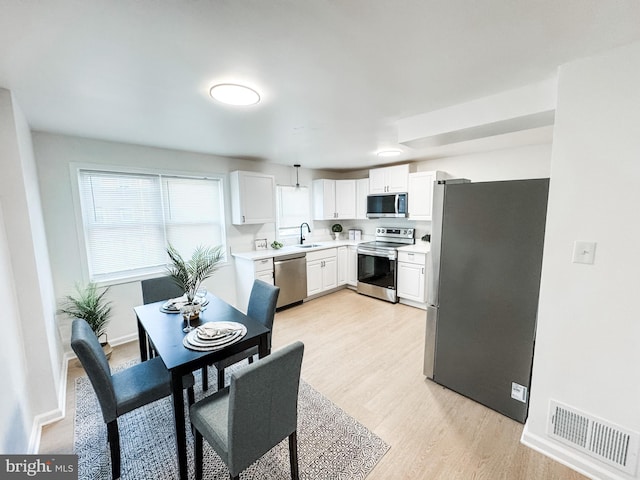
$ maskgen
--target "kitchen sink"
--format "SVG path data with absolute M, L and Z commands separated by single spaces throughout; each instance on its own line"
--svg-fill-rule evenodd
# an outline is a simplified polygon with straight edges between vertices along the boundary
M 319 247 L 323 245 L 318 244 L 307 244 L 305 245 L 296 245 L 296 247 L 301 248 L 306 248 Z

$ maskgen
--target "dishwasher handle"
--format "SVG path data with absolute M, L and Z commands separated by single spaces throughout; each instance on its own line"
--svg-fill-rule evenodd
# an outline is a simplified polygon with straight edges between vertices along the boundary
M 287 261 L 301 259 L 306 258 L 306 253 L 302 252 L 304 253 L 296 253 L 287 255 L 279 256 L 274 258 L 274 264 L 278 264 Z

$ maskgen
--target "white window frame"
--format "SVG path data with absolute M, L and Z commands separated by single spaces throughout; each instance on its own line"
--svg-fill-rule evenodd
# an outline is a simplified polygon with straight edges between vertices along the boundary
M 159 177 L 162 184 L 164 178 L 202 179 L 219 181 L 221 203 L 220 208 L 220 227 L 224 257 L 220 266 L 228 265 L 229 247 L 226 231 L 226 223 L 227 207 L 226 203 L 227 177 L 223 174 L 201 174 L 190 172 L 167 170 L 124 167 L 109 165 L 82 163 L 70 163 L 70 170 L 73 202 L 83 275 L 84 282 L 93 281 L 101 286 L 129 283 L 157 276 L 166 272 L 166 264 L 160 266 L 130 273 L 122 272 L 102 276 L 98 279 L 91 278 L 86 237 L 82 209 L 81 196 L 79 182 L 80 171 L 94 171 L 114 174 L 147 175 Z M 162 185 L 161 194 L 164 202 L 165 193 Z M 166 242 L 166 230 L 165 232 L 165 244 Z
M 276 188 L 276 232 L 278 240 L 286 244 L 298 244 L 300 236 L 300 225 L 303 221 L 312 226 L 312 211 L 310 203 L 311 199 L 311 188 L 304 186 L 300 186 L 306 194 L 306 214 L 297 219 L 294 224 L 286 225 L 282 225 L 283 221 L 282 219 L 283 215 L 287 215 L 282 200 L 282 193 L 283 189 L 295 189 L 296 187 L 289 185 L 277 185 Z

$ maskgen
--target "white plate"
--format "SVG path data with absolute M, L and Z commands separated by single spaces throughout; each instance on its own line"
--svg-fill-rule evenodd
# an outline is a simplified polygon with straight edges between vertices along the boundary
M 183 301 L 180 300 L 181 297 L 177 297 L 179 298 L 169 300 L 162 305 L 159 309 L 164 313 L 180 313 L 180 307 L 186 303 L 186 299 Z M 209 304 L 209 300 L 205 298 L 203 302 L 200 305 L 203 307 Z M 197 303 L 197 298 L 196 301 Z
M 183 344 L 186 348 L 199 351 L 209 351 L 219 349 L 238 341 L 246 335 L 247 331 L 246 327 L 242 324 L 235 322 L 207 322 L 206 326 L 210 328 L 215 328 L 218 330 L 225 329 L 234 329 L 232 333 L 224 335 L 208 340 L 203 339 L 198 336 L 200 327 L 198 327 L 188 333 L 183 339 Z M 212 326 L 215 323 L 216 327 Z

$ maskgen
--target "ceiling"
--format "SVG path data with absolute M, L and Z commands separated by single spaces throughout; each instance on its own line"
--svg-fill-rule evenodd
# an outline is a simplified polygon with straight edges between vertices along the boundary
M 392 161 L 425 159 L 516 143 L 550 142 L 551 127 L 511 135 L 416 150 L 398 143 L 397 121 L 554 77 L 559 65 L 640 39 L 640 3 L 636 0 L 195 0 L 0 0 L 0 86 L 11 90 L 33 130 L 51 132 L 288 164 L 299 163 L 308 168 L 347 169 L 366 168 L 383 163 L 375 151 L 396 147 L 404 153 Z M 244 82 L 261 93 L 262 102 L 252 107 L 228 107 L 209 99 L 208 90 L 214 83 Z

